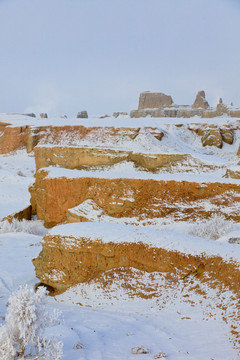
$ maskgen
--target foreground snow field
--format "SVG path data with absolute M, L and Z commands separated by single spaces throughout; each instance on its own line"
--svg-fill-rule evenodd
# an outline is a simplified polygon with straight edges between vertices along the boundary
M 49 309 L 58 308 L 63 312 L 65 323 L 51 329 L 64 344 L 64 360 L 113 360 L 152 359 L 161 352 L 166 353 L 169 360 L 235 360 L 240 359 L 232 331 L 239 330 L 239 317 L 234 306 L 236 299 L 227 289 L 210 289 L 194 278 L 175 286 L 167 286 L 167 280 L 163 275 L 156 273 L 147 274 L 133 269 L 119 269 L 118 271 L 101 275 L 101 281 L 91 281 L 68 290 L 64 294 L 48 298 Z M 11 227 L 5 223 L 1 223 L 0 234 L 0 319 L 3 324 L 7 301 L 10 294 L 18 288 L 20 284 L 29 284 L 33 286 L 38 282 L 31 259 L 38 255 L 41 248 L 40 242 L 46 230 L 40 222 L 36 221 L 31 223 L 24 223 L 20 225 L 15 222 Z M 0 155 L 0 219 L 14 212 L 22 209 L 29 204 L 28 186 L 34 181 L 34 159 L 31 153 L 27 155 L 24 151 L 19 151 L 13 154 Z M 185 229 L 180 225 L 169 224 L 168 229 L 169 233 L 181 239 L 188 231 L 189 224 Z M 238 245 L 224 244 L 224 251 L 227 257 L 236 248 L 235 257 L 238 257 Z M 142 345 L 149 350 L 148 354 L 135 355 L 131 353 L 131 349 Z M 131 288 L 137 284 L 142 297 L 130 292 Z M 146 284 L 151 288 L 155 296 L 145 296 Z M 209 242 L 209 249 L 218 245 Z M 200 291 L 194 292 L 188 290 L 195 287 Z M 127 275 L 127 271 L 131 271 L 131 282 Z M 234 232 L 239 231 L 239 227 L 235 224 Z M 224 236 L 219 242 L 227 242 Z M 202 239 L 205 246 L 209 241 Z M 108 277 L 112 281 L 105 282 Z

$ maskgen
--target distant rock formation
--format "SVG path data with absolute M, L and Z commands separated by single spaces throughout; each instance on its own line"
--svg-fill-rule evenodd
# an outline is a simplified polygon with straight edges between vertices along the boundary
M 48 118 L 48 117 L 47 113 L 40 113 L 40 118 Z
M 78 118 L 88 118 L 88 114 L 87 111 L 80 111 L 82 112 L 78 112 L 77 117 Z
M 129 117 L 134 118 L 146 117 L 149 116 L 159 118 L 159 117 L 180 118 L 190 118 L 196 116 L 204 118 L 213 118 L 225 115 L 232 117 L 240 117 L 240 108 L 233 108 L 233 105 L 224 105 L 221 97 L 219 103 L 216 108 L 210 107 L 206 99 L 205 91 L 202 90 L 197 93 L 197 95 L 193 105 L 177 105 L 173 103 L 172 97 L 163 93 L 158 93 L 144 92 L 140 94 L 139 101 L 139 105 L 137 110 L 132 110 Z
M 101 116 L 98 118 L 102 119 L 110 117 L 110 115 L 106 114 Z
M 24 116 L 34 117 L 35 119 L 36 115 L 33 113 L 27 113 L 23 115 L 26 115 Z
M 204 91 L 202 90 L 197 93 L 195 101 L 193 105 L 191 106 L 195 109 L 196 108 L 201 108 L 205 109 L 209 108 L 209 105 L 206 99 L 206 96 Z
M 129 114 L 126 112 L 114 112 L 113 115 L 113 117 L 117 118 L 118 117 L 121 115 L 124 116 Z
M 163 93 L 156 93 L 148 92 L 147 90 L 147 92 L 140 93 L 138 110 L 147 109 L 157 108 L 170 106 L 173 104 L 173 100 L 172 97 Z
M 217 112 L 219 115 L 225 113 L 227 114 L 228 113 L 228 109 L 227 105 L 223 104 L 223 101 L 221 97 L 219 100 L 219 103 L 217 105 L 217 109 L 216 107 Z

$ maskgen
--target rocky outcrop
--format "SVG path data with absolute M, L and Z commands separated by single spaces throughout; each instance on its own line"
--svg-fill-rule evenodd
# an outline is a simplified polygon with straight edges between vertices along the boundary
M 216 108 L 210 108 L 206 98 L 205 91 L 199 91 L 194 102 L 193 106 L 187 105 L 177 105 L 173 103 L 171 96 L 166 95 L 162 93 L 157 93 L 145 92 L 140 94 L 138 110 L 133 110 L 129 113 L 131 118 L 138 118 L 150 116 L 153 117 L 166 117 L 173 118 L 177 117 L 190 118 L 195 116 L 199 116 L 203 118 L 214 118 L 226 115 L 230 117 L 240 117 L 240 108 L 233 108 L 233 104 L 229 105 L 224 105 L 221 97 L 219 101 Z
M 189 107 L 187 108 L 182 108 L 178 109 L 177 116 L 179 118 L 191 118 L 195 116 L 197 116 L 202 117 L 203 113 L 203 109 L 197 108 L 198 109 L 193 109 Z
M 222 148 L 222 143 L 224 142 L 228 144 L 232 144 L 234 140 L 234 132 L 233 128 L 228 125 L 221 125 L 220 127 L 216 125 L 212 124 L 189 124 L 188 128 L 196 133 L 200 136 L 201 136 L 202 145 L 205 146 L 215 146 L 219 148 Z
M 0 135 L 0 154 L 4 154 L 8 153 L 17 149 L 20 149 L 26 147 L 28 135 L 28 128 L 27 126 L 17 127 L 7 126 L 3 126 Z
M 38 143 L 40 139 L 40 137 L 39 132 L 40 134 L 39 128 L 33 128 L 29 127 L 28 130 L 28 134 L 27 138 L 26 149 L 28 153 L 32 152 L 34 148 Z
M 6 217 L 5 217 L 0 221 L 7 220 L 11 223 L 12 223 L 13 219 L 17 219 L 18 221 L 27 220 L 31 220 L 32 214 L 32 208 L 33 207 L 29 206 L 24 209 L 12 214 L 10 214 Z
M 218 102 L 216 110 L 218 115 L 219 116 L 220 116 L 224 114 L 228 114 L 229 110 L 227 105 L 223 104 L 223 101 L 221 97 L 219 100 L 219 104 Z
M 75 172 L 72 178 L 68 169 L 65 176 L 62 168 L 58 176 L 53 174 L 51 170 L 43 169 L 37 172 L 35 184 L 30 188 L 31 196 L 31 203 L 40 220 L 44 220 L 46 226 L 50 227 L 62 222 L 66 219 L 67 210 L 79 205 L 88 199 L 93 199 L 97 205 L 103 210 L 105 214 L 119 218 L 124 217 L 128 217 L 145 220 L 164 217 L 170 217 L 177 220 L 187 220 L 197 217 L 204 218 L 209 216 L 214 213 L 214 209 L 217 205 L 219 213 L 226 214 L 230 218 L 239 221 L 240 217 L 238 209 L 240 200 L 240 185 L 227 183 L 202 183 L 182 181 L 173 181 L 133 179 L 123 178 L 114 179 L 89 176 L 81 177 L 81 170 L 77 178 Z M 206 206 L 207 203 L 214 204 L 214 206 Z
M 147 109 L 151 109 L 155 108 L 166 107 L 172 105 L 173 103 L 172 97 L 163 93 L 157 93 L 147 92 L 143 92 L 142 94 L 141 92 L 139 99 L 139 103 L 138 110 Z
M 165 117 L 164 110 L 165 109 L 160 108 L 158 109 L 150 109 L 132 110 L 130 113 L 130 117 L 133 118 L 139 118 L 144 117 L 142 118 L 149 116 L 158 118 L 163 117 Z
M 34 117 L 35 119 L 36 115 L 33 113 L 27 113 L 23 115 L 26 115 L 24 116 Z
M 231 238 L 227 241 L 231 244 L 239 244 L 240 246 L 240 237 L 233 237 Z
M 91 142 L 101 142 L 101 144 L 117 143 L 126 140 L 134 140 L 138 135 L 141 128 L 113 127 L 115 126 L 104 127 L 98 126 L 94 127 L 76 126 L 67 125 L 63 126 L 22 126 L 14 127 L 7 123 L 0 122 L 0 153 L 4 154 L 13 151 L 17 149 L 26 148 L 30 153 L 37 144 L 46 144 L 57 145 L 64 144 L 64 146 L 79 146 L 79 142 L 85 140 Z M 158 139 L 162 138 L 164 134 L 156 128 L 146 127 L 146 128 L 152 135 Z
M 110 115 L 106 114 L 101 116 L 98 118 L 102 119 L 110 117 Z
M 201 131 L 200 133 L 202 144 L 204 147 L 207 146 L 215 146 L 219 148 L 222 148 L 222 135 L 221 137 L 220 129 L 216 128 L 218 127 L 214 125 L 210 125 L 207 127 L 205 127 L 201 134 Z
M 222 140 L 226 143 L 230 145 L 232 145 L 234 140 L 234 132 L 233 128 L 228 125 L 222 125 L 220 128 L 220 133 L 222 137 Z
M 81 223 L 79 224 L 74 224 L 74 231 L 72 232 L 71 224 L 58 227 L 44 237 L 42 244 L 43 247 L 41 252 L 37 258 L 33 260 L 37 277 L 44 283 L 56 289 L 61 292 L 72 286 L 95 278 L 101 273 L 114 268 L 133 268 L 148 272 L 156 272 L 167 273 L 174 276 L 176 280 L 184 279 L 190 276 L 196 276 L 204 281 L 208 281 L 208 285 L 216 286 L 216 283 L 228 288 L 236 293 L 239 291 L 239 283 L 240 271 L 238 265 L 233 262 L 226 262 L 219 256 L 207 256 L 203 254 L 195 255 L 185 254 L 175 250 L 165 250 L 162 231 L 151 231 L 141 228 L 136 232 L 136 227 L 126 226 L 118 224 L 114 224 L 100 223 L 94 223 L 94 232 L 92 232 L 92 223 Z
M 227 169 L 226 174 L 225 173 L 224 177 L 229 178 L 236 179 L 240 179 L 240 169 Z
M 205 93 L 203 90 L 198 92 L 194 103 L 192 106 L 194 108 L 200 108 L 207 109 L 209 106 L 208 102 L 207 102 Z
M 114 112 L 113 115 L 113 117 L 117 118 L 117 117 L 121 116 L 125 116 L 129 114 L 126 112 Z
M 48 118 L 48 117 L 47 113 L 40 113 L 40 118 L 44 119 Z
M 59 146 L 49 147 L 42 146 L 40 147 L 35 147 L 34 151 L 35 155 L 36 167 L 37 169 L 49 166 L 59 166 L 64 168 L 75 169 L 83 169 L 84 167 L 113 165 L 120 162 L 125 161 L 129 159 L 129 152 L 125 151 L 121 151 L 108 149 L 80 147 Z
M 81 111 L 80 113 L 79 111 L 76 117 L 79 118 L 88 118 L 88 114 L 87 111 Z
M 58 146 L 50 147 L 40 146 L 42 147 L 35 147 L 34 151 L 35 155 L 36 167 L 38 169 L 50 166 L 58 166 L 70 169 L 85 169 L 94 166 L 110 166 L 125 161 L 131 161 L 136 165 L 152 171 L 154 171 L 163 166 L 179 163 L 187 160 L 190 156 L 186 154 L 151 154 L 137 153 L 130 151 L 124 151 L 111 149 L 107 149 L 83 147 L 69 147 L 64 146 L 62 147 Z M 157 137 L 160 134 L 156 134 Z

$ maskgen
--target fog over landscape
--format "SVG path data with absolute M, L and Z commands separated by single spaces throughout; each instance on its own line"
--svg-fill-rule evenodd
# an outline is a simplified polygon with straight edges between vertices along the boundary
M 50 116 L 62 115 L 75 116 L 78 111 L 86 109 L 90 115 L 130 110 L 136 108 L 139 93 L 146 90 L 163 92 L 171 95 L 176 104 L 192 104 L 198 90 L 205 89 L 210 105 L 216 105 L 220 96 L 227 103 L 233 102 L 236 106 L 240 105 L 239 87 L 240 67 L 240 51 L 239 47 L 240 13 L 239 1 L 221 0 L 147 0 L 101 0 L 84 1 L 80 0 L 1 0 L 0 5 L 0 41 L 1 47 L 0 70 L 0 112 L 48 112 Z

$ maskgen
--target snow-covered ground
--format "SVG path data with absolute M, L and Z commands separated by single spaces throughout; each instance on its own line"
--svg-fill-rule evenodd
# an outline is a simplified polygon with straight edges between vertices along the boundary
M 160 352 L 166 353 L 169 360 L 236 360 L 240 358 L 234 335 L 231 331 L 238 331 L 239 321 L 235 306 L 237 299 L 228 289 L 211 289 L 196 279 L 192 279 L 185 283 L 168 284 L 167 279 L 161 274 L 148 274 L 132 269 L 130 278 L 125 268 L 112 273 L 107 284 L 103 281 L 94 281 L 74 287 L 61 295 L 47 298 L 49 309 L 57 308 L 62 310 L 65 321 L 63 325 L 59 325 L 53 330 L 64 343 L 64 360 L 117 360 L 152 359 Z M 0 223 L 0 318 L 3 323 L 7 300 L 11 292 L 17 289 L 19 285 L 27 283 L 33 286 L 38 282 L 35 275 L 31 259 L 37 256 L 41 248 L 40 242 L 45 231 L 42 224 L 35 220 L 35 222 L 19 224 L 15 221 L 11 226 L 5 223 Z M 27 154 L 23 151 L 18 151 L 14 154 L 0 155 L 0 218 L 22 209 L 29 204 L 28 186 L 34 181 L 34 159 L 32 154 Z M 235 248 L 234 258 L 238 260 L 238 245 L 226 244 L 227 238 L 220 239 L 218 244 L 206 239 L 196 238 L 206 249 L 206 253 L 212 249 L 223 249 L 227 258 Z M 188 235 L 189 225 L 184 228 L 182 225 L 171 223 L 165 229 L 176 245 L 186 234 L 186 241 L 192 241 Z M 129 290 L 136 282 L 140 293 L 149 295 L 146 283 L 155 296 L 138 296 Z M 135 355 L 131 353 L 131 349 L 141 345 L 150 350 L 148 354 Z M 232 230 L 235 236 L 240 231 L 237 223 Z M 108 273 L 99 276 L 108 279 Z M 195 287 L 200 291 L 188 291 Z M 93 226 L 93 233 L 97 230 Z
M 28 190 L 28 186 L 34 183 L 35 164 L 34 155 L 30 154 L 26 156 L 26 150 L 19 150 L 13 154 L 0 155 L 0 220 L 5 217 L 9 215 L 17 212 L 24 209 L 30 205 L 30 194 Z
M 51 166 L 44 168 L 48 173 L 47 178 L 64 177 L 71 179 L 84 177 L 103 178 L 117 179 L 122 178 L 124 173 L 124 178 L 135 179 L 147 179 L 160 180 L 171 181 L 169 180 L 194 182 L 205 183 L 213 182 L 228 183 L 239 184 L 239 179 L 227 178 L 223 177 L 227 171 L 221 170 L 217 170 L 213 173 L 205 173 L 197 174 L 198 176 L 196 178 L 196 174 L 187 172 L 179 173 L 164 173 L 160 172 L 156 174 L 144 171 L 140 171 L 134 167 L 134 165 L 130 162 L 123 162 L 107 167 L 99 169 L 78 170 L 76 169 L 65 169 Z
M 210 122 L 217 125 L 226 124 L 233 121 L 239 123 L 238 118 L 234 118 L 227 116 L 223 116 L 209 119 L 196 116 L 192 118 L 169 118 L 165 117 L 161 118 L 153 118 L 149 116 L 144 118 L 130 118 L 128 115 L 115 118 L 111 116 L 100 120 L 99 116 L 89 116 L 89 118 L 63 118 L 59 117 L 53 118 L 52 117 L 48 118 L 32 117 L 18 114 L 0 113 L 0 122 L 12 124 L 14 126 L 23 126 L 27 125 L 36 126 L 55 126 L 76 125 L 80 125 L 92 127 L 99 126 L 104 126 L 126 127 L 126 128 L 133 127 L 137 128 L 147 126 L 153 127 L 157 127 L 162 124 L 186 124 L 190 122 L 193 123 L 202 123 L 204 124 Z
M 49 311 L 56 307 L 62 311 L 65 320 L 63 325 L 59 325 L 53 330 L 64 343 L 64 360 L 93 360 L 113 360 L 132 360 L 139 356 L 143 359 L 151 359 L 160 352 L 165 352 L 170 360 L 179 360 L 192 359 L 197 360 L 208 359 L 225 360 L 236 360 L 240 358 L 229 339 L 231 335 L 231 324 L 238 325 L 234 322 L 226 324 L 222 319 L 222 308 L 227 305 L 226 317 L 232 318 L 235 314 L 234 301 L 227 302 L 228 293 L 223 291 L 220 295 L 218 291 L 202 287 L 207 292 L 207 298 L 199 294 L 188 295 L 188 288 L 196 286 L 198 281 L 172 288 L 166 288 L 166 279 L 158 274 L 154 274 L 154 278 L 149 274 L 133 270 L 132 282 L 139 281 L 143 293 L 146 284 L 158 290 L 158 297 L 146 299 L 135 296 L 131 296 L 124 286 L 130 278 L 116 275 L 114 280 L 106 288 L 94 282 L 78 286 L 57 297 L 48 299 Z M 37 283 L 31 259 L 36 256 L 40 250 L 40 236 L 20 232 L 0 234 L 0 315 L 2 322 L 6 311 L 6 302 L 11 292 L 17 289 L 20 284 L 28 283 L 33 285 Z M 143 355 L 131 355 L 131 348 L 141 345 L 149 349 L 149 354 Z

